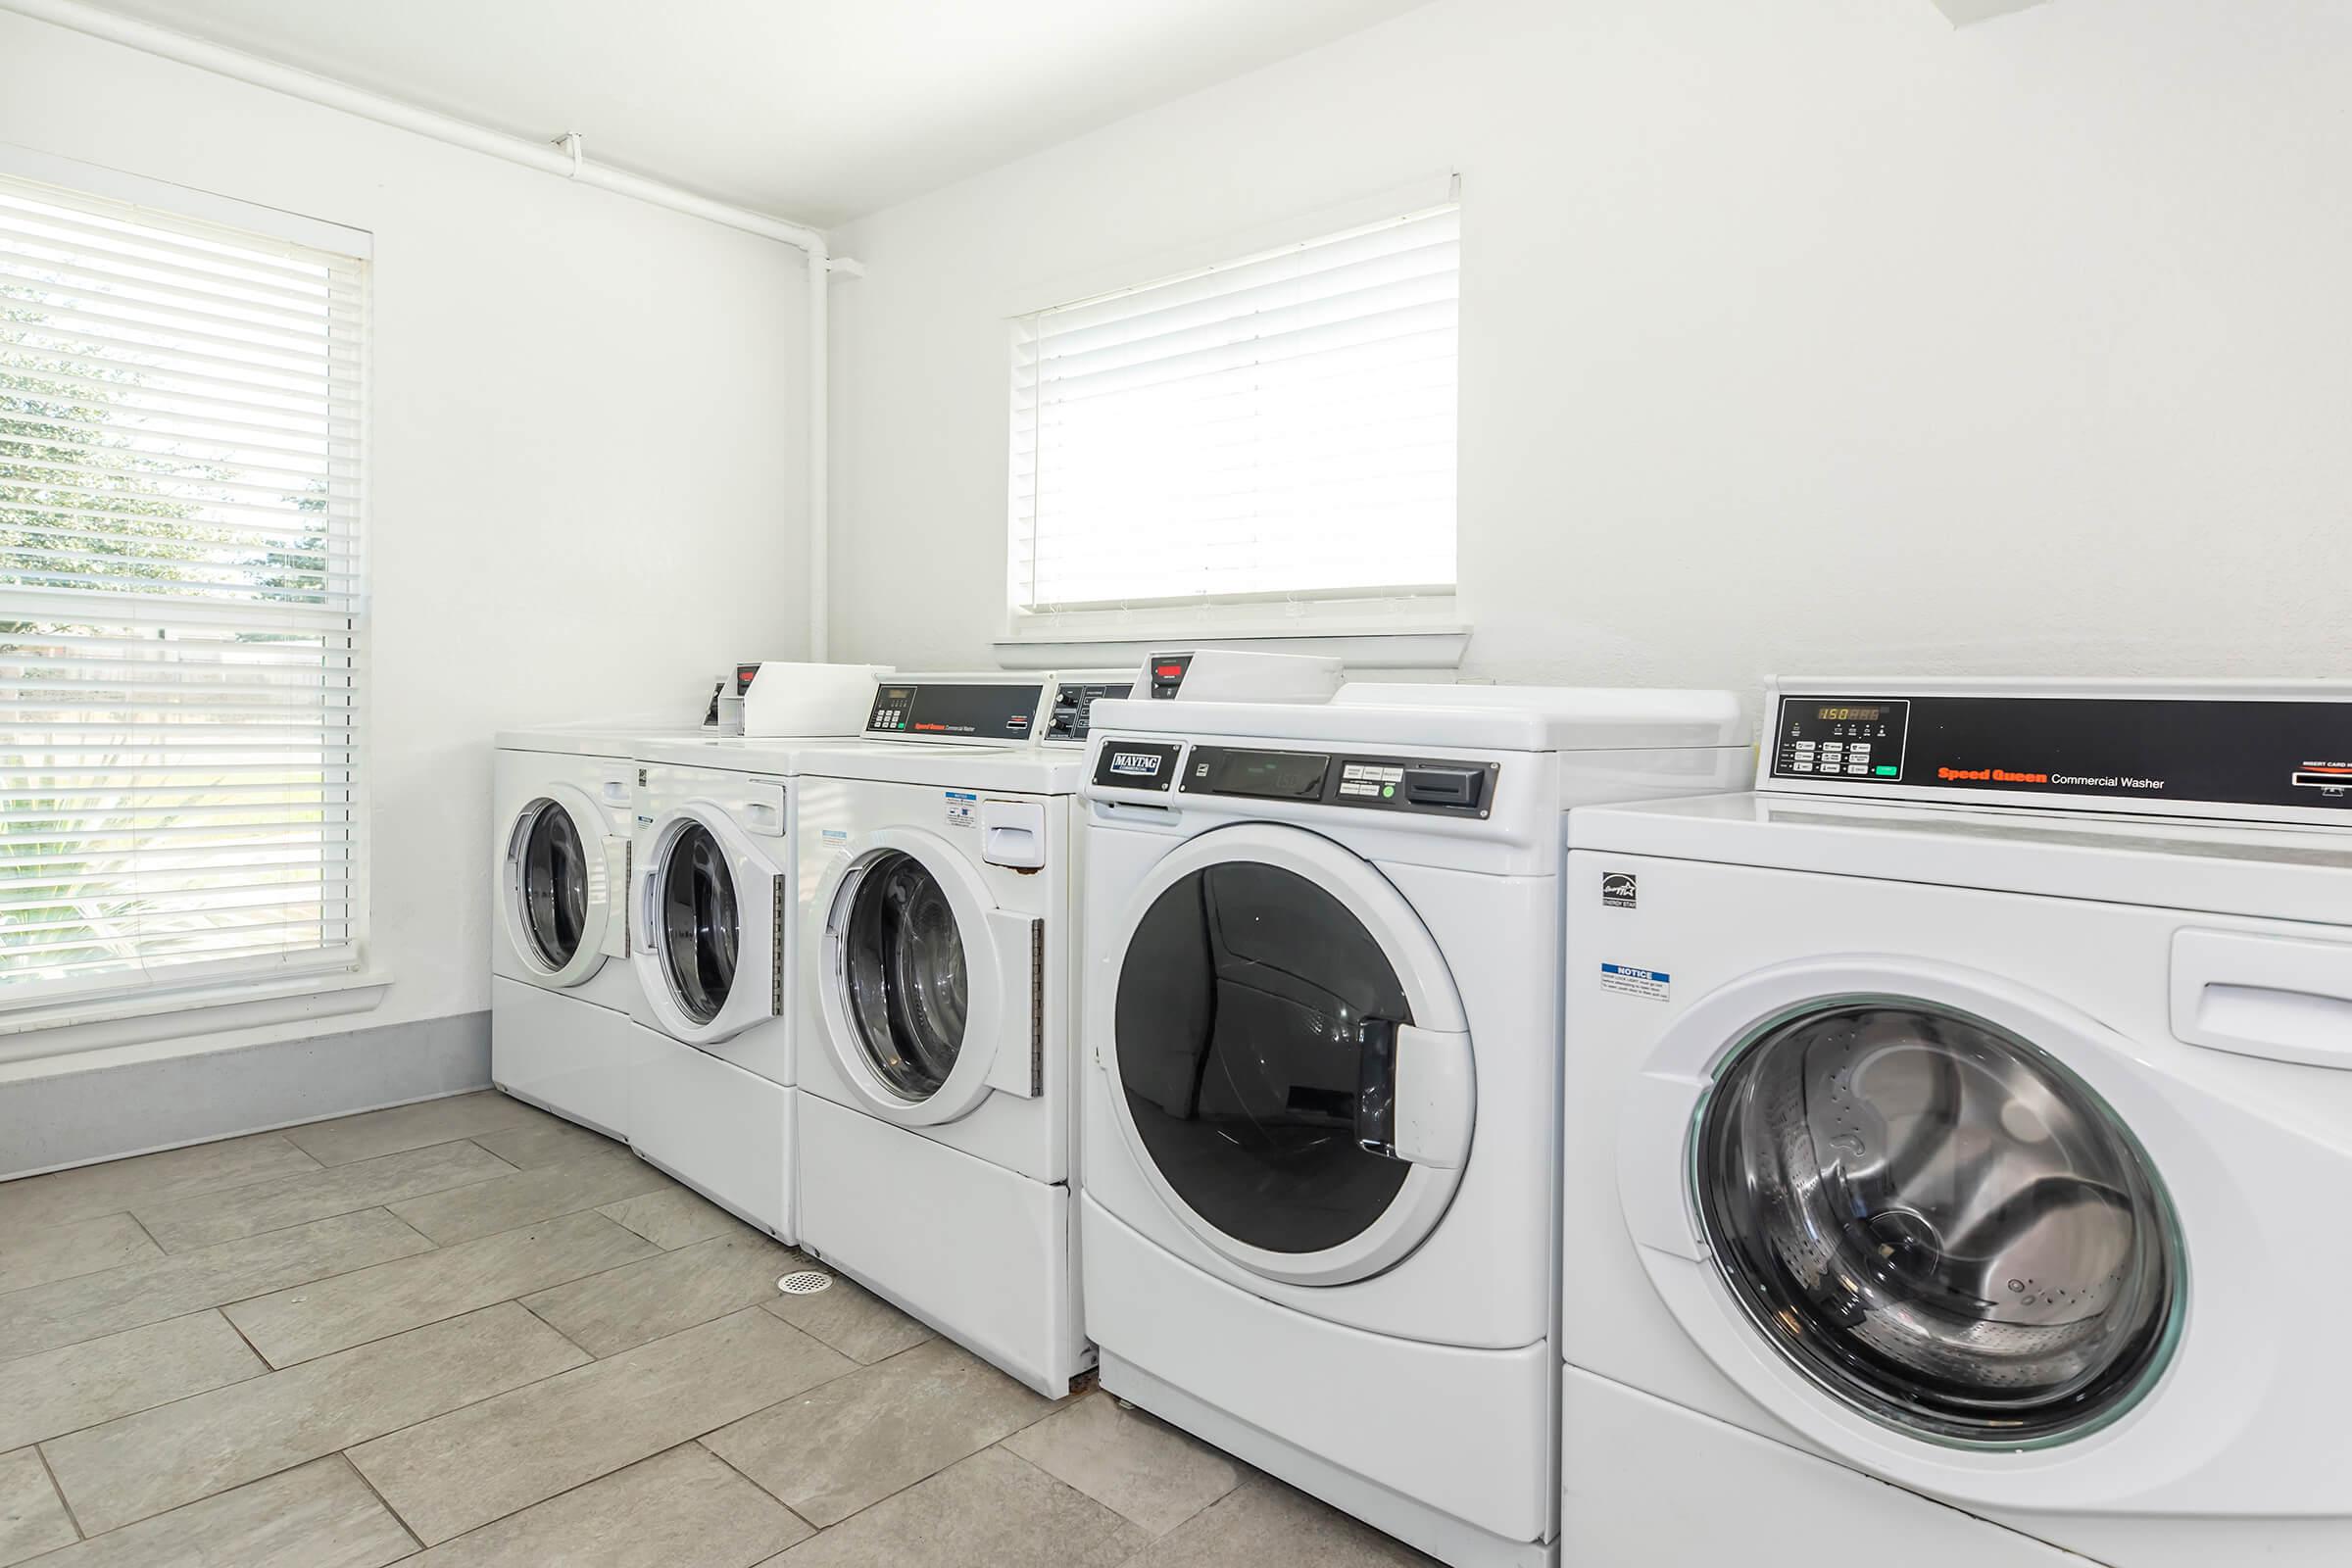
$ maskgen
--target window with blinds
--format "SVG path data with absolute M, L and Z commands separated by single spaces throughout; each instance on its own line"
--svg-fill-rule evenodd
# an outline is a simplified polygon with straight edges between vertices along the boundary
M 366 260 L 0 172 L 0 1010 L 356 964 L 364 915 L 363 733 L 367 632 L 361 549 Z
M 1014 321 L 1009 583 L 1016 619 L 1021 612 L 1259 599 L 1381 597 L 1450 592 L 1454 586 L 1459 214 L 1450 206 L 1026 317 Z

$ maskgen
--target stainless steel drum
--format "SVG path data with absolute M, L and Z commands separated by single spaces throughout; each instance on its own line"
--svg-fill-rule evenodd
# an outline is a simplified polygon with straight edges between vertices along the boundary
M 1695 1165 L 1702 1219 L 1720 1270 L 1754 1322 L 1806 1376 L 1871 1417 L 1941 1443 L 1998 1446 L 2042 1446 L 2078 1437 L 2119 1416 L 2154 1383 L 2178 1330 L 2183 1264 L 2176 1218 L 2161 1182 L 2131 1134 L 2097 1096 L 2050 1054 L 1984 1022 L 1915 1001 L 1831 1002 L 1775 1025 L 1737 1054 L 1720 1076 L 1701 1122 Z

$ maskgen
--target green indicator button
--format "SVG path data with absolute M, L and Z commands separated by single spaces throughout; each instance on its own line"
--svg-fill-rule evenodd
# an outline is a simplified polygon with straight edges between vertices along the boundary
M 1393 785 L 1384 785 L 1382 794 L 1384 798 L 1394 798 L 1396 788 Z
M 1892 765 L 1882 765 L 1875 768 L 1876 776 L 1888 777 L 1894 777 L 1899 775 L 1899 767 Z

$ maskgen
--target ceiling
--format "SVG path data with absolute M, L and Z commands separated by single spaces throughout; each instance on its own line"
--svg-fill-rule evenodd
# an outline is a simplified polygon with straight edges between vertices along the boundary
M 111 10 L 534 140 L 581 131 L 588 158 L 770 213 L 825 226 L 918 194 L 1415 8 L 1425 0 L 97 0 Z

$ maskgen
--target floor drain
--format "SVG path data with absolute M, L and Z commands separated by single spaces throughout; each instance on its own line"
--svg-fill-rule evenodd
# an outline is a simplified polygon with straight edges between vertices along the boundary
M 826 1290 L 833 1282 L 831 1275 L 819 1271 L 809 1270 L 791 1273 L 780 1278 L 777 1283 L 779 1291 L 785 1294 L 800 1296 L 811 1295 Z

